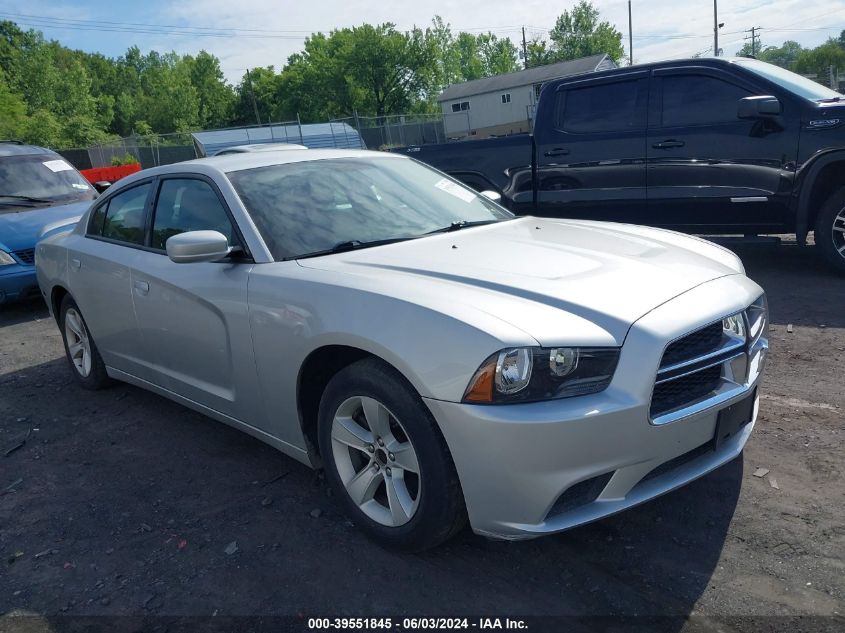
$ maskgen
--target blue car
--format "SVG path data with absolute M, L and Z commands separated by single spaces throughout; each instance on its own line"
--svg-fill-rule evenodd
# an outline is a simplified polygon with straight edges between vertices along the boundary
M 47 235 L 72 227 L 97 195 L 96 191 L 77 170 L 56 153 L 44 148 L 7 141 L 0 141 L 0 304 L 39 294 L 34 263 L 35 243 Z

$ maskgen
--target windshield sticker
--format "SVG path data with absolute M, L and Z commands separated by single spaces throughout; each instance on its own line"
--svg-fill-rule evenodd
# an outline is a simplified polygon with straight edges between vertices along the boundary
M 447 179 L 442 179 L 434 185 L 438 188 L 468 203 L 469 203 L 475 200 L 477 196 L 472 192 L 467 190 L 461 186 Z
M 84 184 L 78 183 L 72 183 L 72 187 L 78 189 L 84 190 L 88 190 L 89 186 Z
M 53 172 L 58 172 L 70 170 L 74 169 L 70 164 L 63 160 L 59 159 L 43 162 L 42 164 Z

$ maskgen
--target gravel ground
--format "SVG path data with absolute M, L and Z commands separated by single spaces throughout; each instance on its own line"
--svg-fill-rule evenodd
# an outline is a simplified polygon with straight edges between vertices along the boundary
M 669 628 L 693 630 L 796 630 L 845 627 L 845 621 L 828 616 L 845 613 L 845 486 L 843 460 L 845 393 L 845 282 L 818 263 L 812 250 L 788 245 L 740 250 L 749 273 L 768 293 L 772 318 L 771 359 L 762 393 L 761 416 L 743 456 L 690 486 L 617 516 L 556 536 L 520 543 L 491 542 L 467 531 L 436 551 L 414 556 L 389 553 L 367 540 L 347 521 L 319 475 L 253 439 L 162 398 L 124 384 L 92 394 L 74 386 L 56 326 L 40 303 L 0 308 L 0 615 L 0 630 L 60 630 L 80 616 L 174 617 L 179 616 L 334 616 L 441 615 L 528 616 L 664 615 L 803 616 L 787 618 L 673 621 Z M 11 618 L 22 612 L 40 617 Z

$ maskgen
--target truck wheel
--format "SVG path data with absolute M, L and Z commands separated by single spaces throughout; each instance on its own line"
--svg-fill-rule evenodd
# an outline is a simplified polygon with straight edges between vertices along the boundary
M 819 213 L 816 223 L 814 234 L 815 242 L 825 260 L 839 272 L 845 274 L 845 186 L 836 191 L 826 200 Z
M 467 521 L 463 497 L 450 453 L 432 415 L 413 388 L 389 366 L 376 359 L 363 359 L 341 370 L 328 384 L 321 400 L 318 417 L 319 446 L 327 477 L 344 509 L 353 522 L 379 543 L 398 550 L 416 552 L 434 547 L 457 533 Z
M 111 379 L 107 376 L 106 368 L 92 337 L 77 305 L 70 295 L 66 295 L 61 303 L 60 314 L 60 327 L 66 353 L 72 371 L 77 381 L 83 388 L 91 390 L 101 389 L 111 384 Z

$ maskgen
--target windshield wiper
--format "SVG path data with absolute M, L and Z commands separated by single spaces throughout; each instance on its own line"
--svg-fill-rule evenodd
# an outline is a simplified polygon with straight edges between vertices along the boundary
M 54 201 L 46 198 L 41 198 L 23 195 L 9 194 L 0 194 L 0 198 L 9 198 L 18 201 L 22 201 L 36 203 L 49 203 Z
M 817 100 L 819 103 L 838 102 L 842 101 L 845 97 L 839 96 L 835 97 L 832 97 L 819 99 Z
M 457 220 L 459 221 L 454 221 L 448 226 L 436 229 L 428 232 L 423 235 L 427 235 L 452 232 L 466 228 L 500 222 L 501 220 L 489 220 L 475 221 Z
M 301 259 L 320 256 L 362 249 L 414 239 L 414 237 L 401 237 L 397 238 L 392 238 L 368 241 L 354 240 L 343 241 L 336 244 L 331 248 L 320 251 L 287 257 L 283 260 L 290 260 Z

